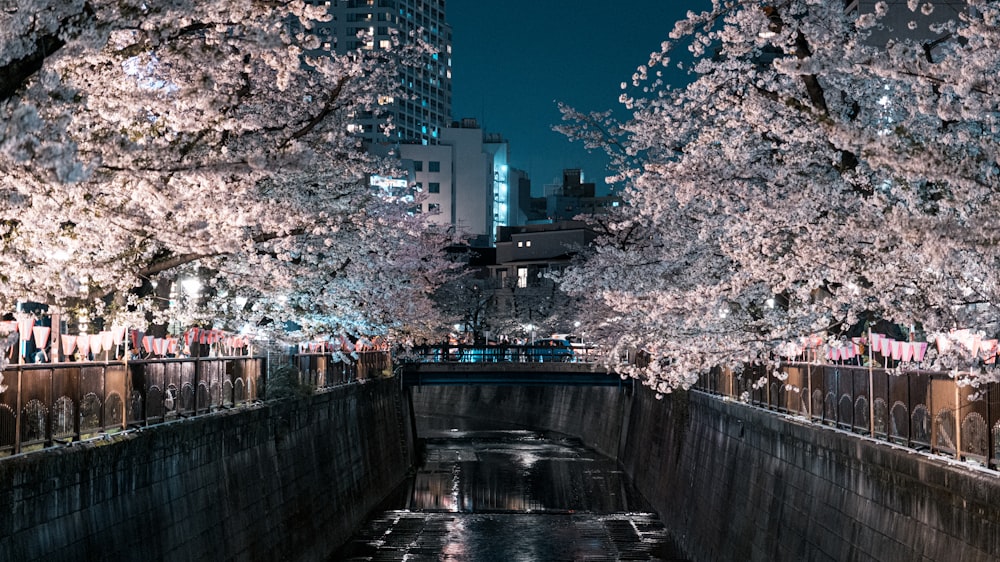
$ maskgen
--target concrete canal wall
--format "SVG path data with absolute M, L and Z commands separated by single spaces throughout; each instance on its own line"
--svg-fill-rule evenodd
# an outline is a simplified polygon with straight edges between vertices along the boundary
M 653 501 L 666 525 L 675 530 L 698 560 L 853 561 L 905 562 L 940 561 L 986 562 L 1000 560 L 1000 474 L 951 465 L 944 459 L 933 459 L 911 451 L 730 402 L 695 393 L 682 393 L 657 402 L 650 392 L 640 392 L 633 403 L 626 454 L 621 460 L 638 487 Z
M 928 457 L 896 447 L 697 393 L 678 393 L 657 401 L 648 389 L 637 389 L 634 396 L 610 388 L 427 387 L 413 390 L 414 411 L 419 414 L 449 414 L 557 431 L 578 437 L 605 454 L 616 452 L 625 469 L 695 561 L 869 561 L 888 562 L 941 561 L 986 562 L 1000 559 L 1000 475 Z
M 301 401 L 277 402 L 154 426 L 103 441 L 89 442 L 0 460 L 0 561 L 111 560 L 116 562 L 162 560 L 207 561 L 321 561 L 349 538 L 373 508 L 401 483 L 413 464 L 408 405 L 400 400 L 397 381 L 387 380 L 342 386 Z
M 568 387 L 450 386 L 414 388 L 404 401 L 396 379 L 343 386 L 302 401 L 273 403 L 160 425 L 114 437 L 0 460 L 0 560 L 136 560 L 215 560 L 321 561 L 349 538 L 373 508 L 403 481 L 413 463 L 411 415 L 461 416 L 487 426 L 499 423 L 574 435 L 604 454 L 616 457 L 696 561 L 994 561 L 1000 558 L 1000 476 L 808 423 L 696 393 L 679 393 L 658 401 L 646 389 Z
M 557 386 L 466 386 L 457 385 L 416 387 L 411 390 L 413 409 L 417 416 L 417 434 L 424 429 L 422 416 L 463 418 L 485 427 L 500 423 L 523 428 L 548 430 L 582 438 L 588 446 L 609 457 L 617 458 L 621 444 L 623 422 L 627 422 L 627 409 L 630 399 L 620 388 L 612 387 Z

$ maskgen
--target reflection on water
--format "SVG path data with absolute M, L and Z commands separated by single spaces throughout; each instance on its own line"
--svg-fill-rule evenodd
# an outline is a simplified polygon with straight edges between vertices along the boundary
M 644 500 L 627 485 L 627 481 L 615 462 L 586 449 L 579 442 L 563 438 L 545 438 L 538 433 L 522 431 L 503 432 L 455 432 L 448 438 L 430 438 L 425 441 L 424 464 L 414 479 L 413 490 L 408 508 L 414 510 L 476 513 L 489 512 L 545 512 L 568 513 L 579 511 L 607 513 L 651 510 Z
M 412 481 L 404 504 L 397 510 L 387 511 L 369 522 L 332 560 L 417 560 L 530 562 L 568 560 L 681 560 L 681 554 L 645 500 L 635 491 L 613 460 L 600 456 L 572 439 L 526 431 L 472 431 L 446 430 L 425 433 L 423 463 Z

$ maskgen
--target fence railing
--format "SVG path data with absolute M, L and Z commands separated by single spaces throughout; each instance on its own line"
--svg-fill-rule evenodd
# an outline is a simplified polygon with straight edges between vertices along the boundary
M 422 362 L 462 362 L 485 363 L 499 362 L 512 363 L 545 362 L 593 362 L 599 357 L 596 348 L 584 346 L 520 345 L 510 344 L 496 345 L 439 344 L 418 346 L 401 356 L 405 361 Z
M 357 352 L 355 357 L 349 362 L 340 361 L 335 355 L 328 353 L 303 353 L 282 356 L 281 361 L 292 364 L 297 367 L 301 383 L 306 384 L 318 389 L 329 387 L 365 379 L 392 375 L 392 360 L 388 351 L 370 351 Z
M 896 374 L 886 370 L 840 365 L 821 365 L 806 363 L 784 364 L 778 373 L 749 368 L 739 376 L 727 370 L 717 369 L 699 379 L 697 388 L 713 393 L 747 401 L 758 406 L 802 417 L 815 423 L 833 426 L 916 449 L 976 462 L 992 468 L 1000 467 L 1000 391 L 996 382 L 977 388 L 961 385 L 944 372 L 912 371 Z
M 269 365 L 292 364 L 298 368 L 301 382 L 319 389 L 373 377 L 391 375 L 391 358 L 386 351 L 359 352 L 357 359 L 349 363 L 338 361 L 330 354 L 315 354 L 215 357 L 192 357 L 100 362 L 40 363 L 9 366 L 2 374 L 6 390 L 0 393 L 0 457 L 177 419 L 190 417 L 263 399 Z
M 137 360 L 127 362 L 105 362 L 30 364 L 8 367 L 3 373 L 6 390 L 0 394 L 0 456 L 8 455 L 183 417 L 188 417 L 257 400 L 266 368 L 264 357 L 234 357 Z

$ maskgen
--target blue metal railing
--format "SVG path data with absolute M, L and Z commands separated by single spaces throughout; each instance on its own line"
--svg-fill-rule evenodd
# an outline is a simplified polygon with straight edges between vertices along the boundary
M 407 352 L 397 355 L 401 360 L 413 362 L 460 362 L 483 363 L 581 362 L 593 362 L 597 360 L 598 349 L 588 346 L 517 345 L 513 344 L 488 345 L 447 344 L 417 346 Z

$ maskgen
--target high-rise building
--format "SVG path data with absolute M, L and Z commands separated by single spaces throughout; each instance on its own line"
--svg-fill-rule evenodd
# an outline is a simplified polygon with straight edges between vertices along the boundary
M 445 0 L 307 0 L 310 4 L 326 6 L 332 18 L 327 22 L 319 22 L 315 31 L 322 41 L 318 51 L 341 54 L 357 49 L 390 50 L 394 36 L 405 42 L 418 38 L 432 47 L 432 51 L 418 68 L 401 67 L 402 99 L 386 100 L 380 115 L 360 115 L 353 126 L 357 134 L 370 144 L 437 144 L 443 128 L 451 122 L 451 69 L 452 39 L 451 28 L 445 20 Z M 387 134 L 381 129 L 389 117 L 394 129 Z

